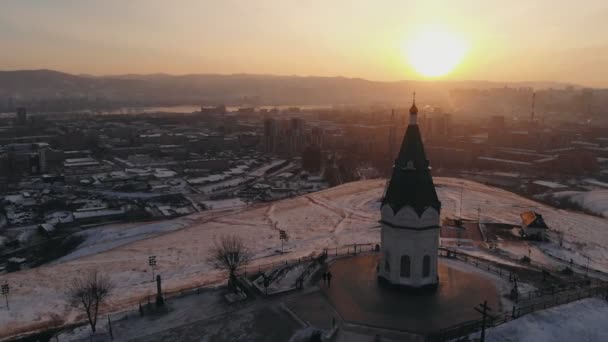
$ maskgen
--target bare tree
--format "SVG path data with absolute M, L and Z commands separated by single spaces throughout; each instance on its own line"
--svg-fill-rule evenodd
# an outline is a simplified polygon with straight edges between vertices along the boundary
M 69 304 L 74 307 L 79 309 L 85 312 L 93 333 L 95 334 L 98 315 L 100 307 L 111 294 L 113 290 L 114 286 L 108 277 L 98 273 L 96 270 L 86 275 L 74 279 L 68 288 L 66 295 Z
M 215 268 L 228 271 L 229 275 L 229 284 L 236 290 L 235 284 L 236 272 L 247 264 L 251 258 L 251 254 L 241 238 L 235 235 L 224 235 L 217 239 L 216 239 L 208 259 L 208 262 L 214 266 Z

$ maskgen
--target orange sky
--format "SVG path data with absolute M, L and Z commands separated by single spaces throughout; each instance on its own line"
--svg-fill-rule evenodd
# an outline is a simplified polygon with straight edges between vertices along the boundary
M 435 25 L 463 37 L 469 47 L 462 62 L 443 79 L 482 79 L 498 81 L 552 80 L 608 87 L 608 0 L 590 0 L 574 2 L 541 0 L 519 1 L 490 0 L 432 1 L 384 0 L 375 1 L 265 0 L 246 1 L 232 0 L 213 1 L 195 0 L 166 1 L 154 0 L 105 1 L 73 0 L 3 0 L 0 15 L 0 69 L 48 68 L 75 73 L 108 74 L 135 73 L 260 73 L 360 77 L 375 80 L 424 79 L 410 66 L 401 48 L 424 26 Z

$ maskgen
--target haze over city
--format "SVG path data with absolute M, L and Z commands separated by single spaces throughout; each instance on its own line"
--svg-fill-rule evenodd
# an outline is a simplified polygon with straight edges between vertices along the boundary
M 229 74 L 235 73 L 358 77 L 373 80 L 486 80 L 503 82 L 522 81 L 559 81 L 595 87 L 608 87 L 608 70 L 598 66 L 608 62 L 608 46 L 604 37 L 608 26 L 608 2 L 600 0 L 589 0 L 584 3 L 546 0 L 510 2 L 507 6 L 503 1 L 415 1 L 392 0 L 374 1 L 214 1 L 186 0 L 175 3 L 164 1 L 76 1 L 62 0 L 50 1 L 8 0 L 2 2 L 0 14 L 0 37 L 3 52 L 0 56 L 0 70 L 31 69 L 50 69 L 77 74 L 95 74 L 167 73 L 174 74 L 212 73 Z M 439 58 L 440 67 L 429 70 L 418 61 Z M 429 46 L 411 46 L 421 38 L 436 38 Z
M 0 0 L 0 342 L 475 342 L 608 342 L 608 41 L 608 1 L 567 1 L 257 0 Z

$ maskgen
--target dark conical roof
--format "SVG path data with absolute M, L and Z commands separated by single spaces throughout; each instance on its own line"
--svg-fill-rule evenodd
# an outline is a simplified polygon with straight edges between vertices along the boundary
M 439 211 L 441 207 L 430 172 L 428 159 L 427 160 L 419 129 L 417 124 L 410 124 L 407 128 L 401 147 L 399 154 L 395 162 L 392 175 L 382 205 L 388 204 L 392 209 L 394 213 L 398 212 L 402 207 L 411 206 L 420 216 L 428 207 L 432 207 Z

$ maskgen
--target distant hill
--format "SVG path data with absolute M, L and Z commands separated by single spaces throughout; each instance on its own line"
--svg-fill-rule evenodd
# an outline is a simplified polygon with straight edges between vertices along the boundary
M 141 75 L 135 74 L 102 76 L 76 75 L 50 70 L 19 70 L 17 71 L 0 71 L 0 108 L 7 101 L 23 103 L 43 103 L 65 101 L 104 104 L 116 104 L 132 106 L 148 105 L 195 104 L 208 104 L 223 103 L 235 105 L 328 104 L 376 104 L 380 103 L 403 104 L 410 102 L 410 93 L 415 90 L 422 101 L 430 101 L 440 105 L 448 101 L 449 91 L 455 88 L 485 88 L 502 87 L 506 85 L 516 87 L 522 86 L 542 88 L 548 87 L 561 88 L 569 84 L 550 82 L 537 82 L 505 83 L 482 81 L 413 81 L 379 82 L 356 78 L 334 77 L 315 77 L 238 74 L 227 75 L 209 74 L 195 74 L 183 75 L 153 74 Z

